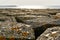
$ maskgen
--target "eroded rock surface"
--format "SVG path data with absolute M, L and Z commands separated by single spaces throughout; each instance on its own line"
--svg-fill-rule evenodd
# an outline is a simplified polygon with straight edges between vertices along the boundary
M 38 40 L 60 40 L 60 27 L 54 27 L 46 29 L 46 31 L 40 35 L 37 39 Z
M 7 38 L 9 38 L 7 40 L 10 38 L 10 39 L 12 39 L 12 40 L 36 40 L 37 37 L 39 38 L 37 40 L 39 39 L 40 40 L 39 37 L 38 36 L 40 36 L 41 34 L 45 34 L 43 33 L 47 29 L 50 32 L 50 29 L 52 30 L 52 29 L 55 30 L 57 28 L 58 29 L 57 31 L 59 31 L 60 29 L 58 29 L 58 28 L 60 28 L 60 27 L 57 27 L 57 26 L 60 26 L 60 9 L 0 9 L 0 34 L 1 36 L 0 37 L 1 40 L 3 39 L 3 40 Z M 54 37 L 53 38 L 49 36 L 49 38 L 46 38 L 47 40 L 50 40 L 50 38 L 52 38 L 51 40 L 59 40 L 59 37 L 58 37 L 59 33 L 56 34 L 57 37 L 56 37 L 56 39 Z M 41 38 L 45 38 L 45 36 L 40 37 L 42 40 L 45 40 Z M 55 31 L 52 32 L 51 33 L 55 33 Z M 54 27 L 55 25 L 56 27 Z M 49 30 L 48 29 L 49 28 Z M 5 37 L 7 37 L 5 38 Z M 51 27 L 51 28 L 50 28 Z M 53 27 L 54 27 L 54 28 Z M 47 32 L 46 33 L 47 33 Z M 52 35 L 52 34 L 51 34 Z M 54 34 L 55 35 L 55 34 Z M 57 35 L 58 34 L 58 35 Z M 2 38 L 2 39 L 1 38 Z
M 17 40 L 35 40 L 34 31 L 30 25 L 22 24 L 22 23 L 16 23 L 16 24 L 13 24 L 11 23 L 11 24 L 8 23 L 5 23 L 5 25 L 4 24 L 2 26 L 0 26 L 0 38 L 3 37 L 1 40 L 5 40 L 5 39 L 15 39 L 15 40 L 17 39 Z M 7 24 L 7 25 L 6 25 Z M 9 24 L 9 25 L 8 24 Z M 11 25 L 12 24 L 12 25 Z M 3 39 L 4 38 L 4 39 Z

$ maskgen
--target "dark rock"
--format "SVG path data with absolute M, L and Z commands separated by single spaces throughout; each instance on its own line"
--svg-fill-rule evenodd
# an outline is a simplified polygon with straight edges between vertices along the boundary
M 27 17 L 29 16 L 23 17 L 17 17 L 17 19 L 19 19 L 20 21 L 23 20 L 21 21 L 27 24 L 32 25 L 34 27 L 36 27 L 41 26 L 47 24 L 52 21 L 53 21 L 53 19 L 49 17 L 45 16 L 40 16 L 42 15 L 38 16 L 31 16 Z

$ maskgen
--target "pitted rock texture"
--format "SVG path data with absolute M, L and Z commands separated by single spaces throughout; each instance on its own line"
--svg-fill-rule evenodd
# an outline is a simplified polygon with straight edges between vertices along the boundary
M 14 40 L 15 38 L 20 40 L 21 38 L 21 40 L 25 39 L 30 40 L 35 40 L 34 31 L 31 27 L 32 26 L 20 23 L 15 23 L 15 24 L 8 22 L 10 23 L 4 22 L 6 23 L 2 23 L 4 24 L 0 26 L 0 39 L 1 37 L 6 38 L 4 40 L 7 38 L 8 40 L 8 38 L 11 39 L 13 38 Z M 1 40 L 2 40 L 2 39 L 1 38 Z
M 10 8 L 6 8 L 4 9 L 0 9 L 0 39 L 2 40 L 6 39 L 7 38 L 7 40 L 8 40 L 12 39 L 10 40 L 37 40 L 35 39 L 39 38 L 40 35 L 45 33 L 44 32 L 44 31 L 49 28 L 51 29 L 55 26 L 57 26 L 55 27 L 60 26 L 60 9 L 14 9 Z M 58 36 L 56 40 L 60 39 L 59 38 Z M 54 27 L 54 29 L 55 29 L 55 28 Z M 48 31 L 49 31 L 49 30 L 48 29 Z M 47 32 L 46 31 L 46 33 L 47 33 Z M 44 38 L 44 37 L 43 36 L 43 38 Z M 53 40 L 53 39 L 52 38 L 52 40 Z M 60 28 L 60 27 L 59 27 L 59 28 Z M 6 38 L 5 38 L 5 37 L 6 37 Z M 9 39 L 9 38 L 10 38 L 10 39 Z
M 46 31 L 40 35 L 37 39 L 38 40 L 60 40 L 60 27 L 54 27 L 46 29 Z

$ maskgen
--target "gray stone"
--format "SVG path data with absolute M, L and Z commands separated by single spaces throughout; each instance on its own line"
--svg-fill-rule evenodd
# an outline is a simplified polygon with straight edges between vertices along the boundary
M 13 38 L 15 39 L 16 38 L 20 40 L 21 39 L 22 40 L 26 39 L 31 40 L 35 40 L 34 31 L 31 26 L 26 24 L 18 23 L 11 25 L 12 23 L 9 25 L 8 24 L 0 27 L 0 37 L 10 38 L 8 39 Z
M 16 21 L 15 17 L 11 16 L 0 15 L 0 22 L 11 21 L 12 22 L 16 22 Z
M 54 27 L 46 29 L 46 31 L 40 35 L 37 39 L 38 40 L 60 40 L 60 27 L 59 26 L 55 26 L 57 27 Z

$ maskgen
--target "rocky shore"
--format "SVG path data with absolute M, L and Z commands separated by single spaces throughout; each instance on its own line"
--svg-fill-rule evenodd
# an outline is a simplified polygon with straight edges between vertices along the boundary
M 57 35 L 60 35 L 60 31 L 59 33 L 60 29 L 60 9 L 0 9 L 0 40 L 60 40 L 59 36 Z M 52 30 L 52 31 L 51 32 L 51 30 Z M 50 33 L 51 33 L 51 34 L 50 35 Z

